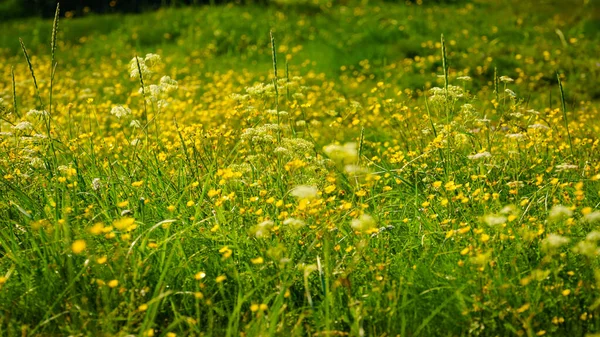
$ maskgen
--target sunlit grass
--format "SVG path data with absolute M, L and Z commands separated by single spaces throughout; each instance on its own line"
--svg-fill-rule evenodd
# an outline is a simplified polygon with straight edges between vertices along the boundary
M 587 21 L 577 22 L 541 15 L 515 23 L 522 29 L 553 34 L 555 41 L 543 38 L 503 40 L 515 28 L 468 20 L 489 10 L 485 4 L 418 6 L 381 4 L 285 14 L 284 8 L 220 7 L 197 10 L 161 11 L 144 16 L 158 18 L 184 13 L 178 37 L 168 37 L 175 22 L 158 21 L 156 31 L 135 17 L 107 17 L 60 21 L 60 30 L 105 20 L 125 20 L 114 36 L 95 32 L 78 40 L 56 40 L 56 50 L 41 51 L 24 37 L 19 62 L 7 46 L 0 96 L 0 335 L 213 336 L 313 335 L 344 336 L 581 335 L 598 333 L 600 210 L 599 113 L 594 79 L 600 72 L 589 62 L 598 48 L 598 33 L 583 34 Z M 364 36 L 347 26 L 347 40 L 323 49 L 324 60 L 318 59 L 318 49 L 336 29 L 323 15 L 357 19 L 361 29 L 371 27 Z M 209 42 L 196 49 L 185 43 L 206 37 L 210 30 L 189 24 L 195 15 L 208 19 L 209 27 L 232 24 L 249 29 L 246 38 L 214 33 Z M 403 24 L 393 13 L 465 17 L 463 22 L 438 20 L 446 38 L 424 38 L 434 29 L 412 19 Z M 401 40 L 406 28 L 416 54 L 391 57 L 386 46 Z M 324 26 L 316 43 L 309 30 L 294 35 L 300 19 Z M 363 41 L 379 46 L 373 51 L 362 50 L 339 60 L 335 56 Z M 272 34 L 248 23 L 262 16 L 275 19 Z M 157 42 L 137 43 L 164 27 L 170 27 Z M 217 19 L 242 12 L 238 22 L 228 24 Z

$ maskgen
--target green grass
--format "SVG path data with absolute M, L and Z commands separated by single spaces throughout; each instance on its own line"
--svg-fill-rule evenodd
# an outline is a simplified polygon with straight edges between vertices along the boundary
M 593 336 L 600 331 L 598 304 L 600 199 L 599 115 L 600 35 L 596 2 L 566 2 L 559 6 L 535 6 L 515 1 L 411 4 L 376 1 L 360 4 L 349 1 L 347 5 L 303 5 L 233 6 L 169 9 L 138 15 L 92 16 L 60 20 L 55 56 L 51 51 L 52 22 L 30 19 L 1 23 L 0 132 L 0 336 L 524 336 Z M 276 40 L 278 79 L 274 79 L 270 31 Z M 152 66 L 150 53 L 160 54 L 162 62 Z M 130 78 L 130 73 L 147 68 L 142 78 Z M 28 50 L 25 61 L 19 36 Z

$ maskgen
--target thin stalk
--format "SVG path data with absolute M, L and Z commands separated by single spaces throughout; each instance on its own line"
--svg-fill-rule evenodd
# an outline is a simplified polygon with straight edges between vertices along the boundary
M 21 118 L 21 116 L 18 111 L 17 100 L 15 78 L 14 71 L 14 67 L 11 67 L 12 82 L 13 100 L 13 110 L 16 115 L 20 118 Z
M 573 151 L 572 143 L 568 121 L 566 111 L 566 107 L 564 91 L 560 77 L 559 73 L 557 72 L 556 74 L 560 90 L 561 98 L 562 109 L 565 126 L 566 127 L 569 144 L 571 155 L 572 156 L 574 156 Z
M 445 101 L 444 108 L 446 115 L 446 123 L 447 135 L 446 133 L 447 139 L 447 147 L 446 166 L 450 165 L 451 136 L 450 123 L 450 111 L 448 105 L 449 94 L 448 87 L 448 69 L 446 48 L 445 41 L 443 34 L 441 36 L 442 58 L 444 75 L 444 79 Z
M 30 70 L 31 75 L 33 79 L 34 85 L 36 92 L 37 98 L 38 98 L 41 110 L 44 110 L 44 105 L 40 94 L 39 89 L 32 64 L 23 40 L 19 37 L 20 44 Z

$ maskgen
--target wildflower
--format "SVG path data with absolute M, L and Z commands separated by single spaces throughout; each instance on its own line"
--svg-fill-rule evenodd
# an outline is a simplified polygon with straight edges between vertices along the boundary
M 556 205 L 554 206 L 553 206 L 549 213 L 549 218 L 547 218 L 551 221 L 558 221 L 563 220 L 572 216 L 573 213 L 571 209 L 567 207 L 560 205 Z
M 251 261 L 252 264 L 260 264 L 264 263 L 264 259 L 262 257 L 258 257 L 256 258 L 252 258 Z
M 559 171 L 559 172 L 564 171 L 577 169 L 578 167 L 579 166 L 575 165 L 563 163 L 554 167 Z
M 528 128 L 532 129 L 541 130 L 545 131 L 551 129 L 547 126 L 542 124 L 537 123 L 535 124 L 529 125 Z
M 500 76 L 499 79 L 500 81 L 505 83 L 509 83 L 514 81 L 515 80 L 507 76 Z
M 154 67 L 162 62 L 160 55 L 151 53 L 147 53 L 144 59 L 144 63 L 148 65 L 150 67 Z
M 375 228 L 376 224 L 375 220 L 369 215 L 367 214 L 363 214 L 357 219 L 353 219 L 351 223 L 351 227 L 355 230 L 361 232 L 366 232 L 374 228 Z
M 265 220 L 257 225 L 253 230 L 254 231 L 254 235 L 258 238 L 264 238 L 270 235 L 270 231 L 273 226 L 274 226 L 274 222 L 270 220 Z
M 111 114 L 115 115 L 118 118 L 124 117 L 129 115 L 131 114 L 131 110 L 128 108 L 121 105 L 117 105 L 119 106 L 113 106 L 111 110 Z
M 29 116 L 47 116 L 48 114 L 49 113 L 45 110 L 39 110 L 33 109 L 29 111 L 28 111 L 26 115 Z
M 118 286 L 119 282 L 118 280 L 114 279 L 110 281 L 106 284 L 111 288 L 114 288 Z
M 289 193 L 293 196 L 298 198 L 299 199 L 315 199 L 318 195 L 318 190 L 315 186 L 303 185 L 298 185 Z
M 160 80 L 160 90 L 165 93 L 169 93 L 174 91 L 178 89 L 178 82 L 172 79 L 168 76 L 163 76 Z
M 469 154 L 468 159 L 472 160 L 476 160 L 484 158 L 488 158 L 492 157 L 491 153 L 487 152 L 484 152 L 478 153 L 474 155 L 470 155 Z
M 12 129 L 17 130 L 23 130 L 32 129 L 33 127 L 33 125 L 29 122 L 25 121 L 21 121 L 23 122 L 20 122 L 11 127 Z
M 227 278 L 225 275 L 221 275 L 217 277 L 215 281 L 217 282 L 215 283 L 220 283 L 224 282 Z
M 507 218 L 501 215 L 499 215 L 489 214 L 482 217 L 483 222 L 490 226 L 495 226 L 500 225 L 506 222 Z
M 92 181 L 92 189 L 96 191 L 100 189 L 101 187 L 101 182 L 100 178 L 94 178 Z
M 555 234 L 549 234 L 546 238 L 542 243 L 542 249 L 548 251 L 556 250 L 557 249 L 566 244 L 570 241 L 568 238 Z
M 72 244 L 72 249 L 73 253 L 78 254 L 82 253 L 86 248 L 86 242 L 83 240 L 75 240 Z
M 119 230 L 128 230 L 133 226 L 135 221 L 133 218 L 129 217 L 125 217 L 114 221 L 113 224 L 114 227 Z
M 358 155 L 357 144 L 352 142 L 353 143 L 346 143 L 343 145 L 332 144 L 324 147 L 323 150 L 331 159 L 338 161 L 347 163 L 356 161 L 358 159 Z
M 306 226 L 305 225 L 304 221 L 294 218 L 288 218 L 283 221 L 283 223 L 286 227 L 287 226 L 293 230 L 297 230 L 304 226 Z
M 511 134 L 508 134 L 504 137 L 511 139 L 521 139 L 525 138 L 525 135 L 520 133 L 515 133 Z
M 201 280 L 206 277 L 206 273 L 203 272 L 199 272 L 195 274 L 194 277 L 197 280 Z
M 584 221 L 591 224 L 595 223 L 600 222 L 600 211 L 595 211 L 584 215 L 583 217 L 583 221 Z
M 509 96 L 513 97 L 513 98 L 517 96 L 515 92 L 509 89 L 505 89 L 505 91 Z

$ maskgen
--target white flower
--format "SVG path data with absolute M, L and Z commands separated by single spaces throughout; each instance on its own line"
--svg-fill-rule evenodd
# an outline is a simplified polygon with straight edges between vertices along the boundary
M 25 114 L 28 116 L 47 116 L 48 114 L 49 113 L 45 110 L 41 111 L 40 110 L 32 109 Z
M 600 241 L 600 232 L 593 230 L 595 231 L 590 232 L 586 237 L 586 240 L 589 241 L 595 242 Z
M 300 199 L 313 199 L 317 197 L 318 195 L 318 189 L 314 186 L 302 185 L 298 185 L 300 186 L 296 186 L 291 192 L 291 195 Z
M 483 222 L 490 226 L 494 226 L 504 224 L 507 220 L 507 218 L 500 215 L 490 214 L 482 217 Z
M 551 129 L 547 126 L 542 124 L 537 123 L 539 124 L 533 124 L 528 126 L 528 128 L 542 130 L 547 130 Z
M 257 225 L 254 229 L 254 235 L 258 238 L 264 238 L 269 236 L 270 234 L 270 229 L 274 226 L 274 222 L 270 220 L 265 220 Z
M 507 76 L 502 76 L 498 79 L 502 82 L 507 83 L 515 81 L 511 78 Z
M 351 142 L 343 145 L 333 144 L 328 145 L 323 148 L 323 150 L 331 159 L 346 163 L 356 161 L 358 158 L 358 154 L 357 143 Z
M 174 91 L 178 89 L 178 82 L 172 79 L 168 76 L 163 76 L 160 80 L 160 84 L 161 90 L 165 93 L 169 93 Z
M 511 134 L 507 134 L 506 137 L 510 139 L 521 139 L 525 138 L 525 135 L 520 133 L 515 133 Z
M 160 55 L 151 53 L 147 54 L 146 55 L 144 61 L 149 67 L 153 67 L 157 65 L 161 64 L 161 59 Z
M 143 59 L 139 57 L 135 57 L 130 61 L 129 66 L 130 77 L 133 78 L 139 78 L 140 76 L 140 71 L 141 69 L 142 76 L 145 77 L 149 76 L 151 73 L 150 69 L 148 67 Z
M 550 233 L 542 243 L 542 245 L 543 249 L 547 250 L 551 250 L 556 249 L 568 243 L 569 243 L 570 239 L 556 234 Z
M 101 188 L 101 182 L 100 178 L 94 178 L 92 181 L 92 188 L 97 191 L 98 190 Z
M 291 229 L 296 230 L 297 230 L 302 227 L 305 226 L 305 222 L 299 219 L 293 218 L 288 218 L 283 221 L 283 224 L 290 227 Z
M 111 110 L 111 114 L 115 115 L 118 118 L 124 117 L 131 114 L 131 110 L 128 108 L 121 105 L 117 105 L 119 106 L 113 106 Z
M 141 129 L 143 127 L 141 122 L 138 120 L 132 120 L 130 124 L 130 127 L 139 128 Z
M 505 89 L 505 92 L 512 97 L 516 97 L 517 96 L 515 92 L 509 89 Z
M 32 127 L 33 127 L 31 123 L 27 121 L 22 121 L 11 127 L 12 129 L 17 130 L 23 130 L 32 129 Z
M 363 214 L 357 219 L 353 219 L 351 222 L 351 226 L 354 230 L 358 231 L 363 232 L 376 227 L 376 222 L 371 216 L 367 214 Z
M 600 221 L 600 211 L 594 211 L 594 212 L 587 214 L 583 216 L 583 220 L 588 223 L 595 223 Z
M 575 165 L 563 163 L 554 167 L 559 171 L 564 171 L 577 169 L 578 167 L 579 166 Z
M 549 220 L 553 221 L 557 221 L 565 219 L 571 217 L 573 213 L 571 209 L 565 206 L 561 205 L 557 205 L 553 206 L 549 213 Z
M 470 155 L 469 154 L 468 159 L 472 160 L 476 160 L 484 158 L 488 158 L 492 157 L 491 153 L 487 152 L 484 152 L 478 153 L 474 155 Z

